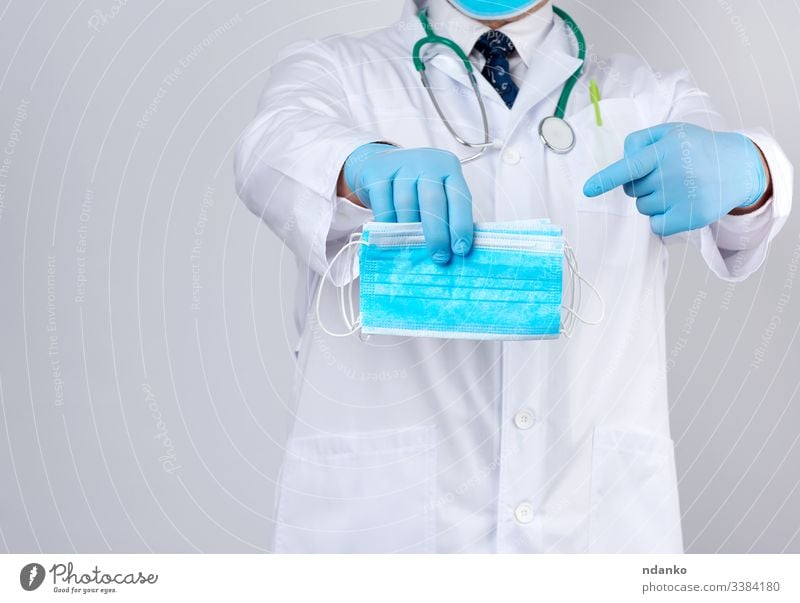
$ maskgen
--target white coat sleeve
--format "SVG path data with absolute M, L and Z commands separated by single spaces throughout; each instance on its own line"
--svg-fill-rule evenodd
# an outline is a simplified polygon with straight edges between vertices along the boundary
M 238 194 L 251 211 L 261 217 L 302 263 L 318 274 L 325 273 L 330 261 L 351 234 L 372 217 L 372 212 L 336 195 L 338 176 L 345 160 L 354 149 L 365 143 L 381 140 L 380 136 L 355 125 L 350 113 L 348 98 L 339 76 L 340 66 L 324 42 L 301 42 L 290 47 L 280 55 L 271 69 L 267 84 L 261 96 L 256 117 L 246 128 L 237 145 L 234 166 Z M 351 277 L 345 261 L 331 268 L 331 279 L 335 285 L 345 284 Z
M 763 207 L 752 213 L 738 216 L 726 215 L 710 225 L 694 231 L 678 234 L 675 238 L 685 238 L 698 246 L 703 257 L 712 271 L 720 278 L 730 281 L 741 281 L 757 270 L 765 260 L 769 243 L 778 233 L 789 216 L 793 191 L 793 167 L 776 140 L 762 129 L 741 129 L 737 131 L 748 137 L 757 145 L 763 154 L 769 167 L 772 180 L 773 194 Z M 687 71 L 683 69 L 661 83 L 667 85 L 672 101 L 667 110 L 667 122 L 686 122 L 717 131 L 726 130 L 723 118 L 714 108 L 707 94 L 695 87 Z

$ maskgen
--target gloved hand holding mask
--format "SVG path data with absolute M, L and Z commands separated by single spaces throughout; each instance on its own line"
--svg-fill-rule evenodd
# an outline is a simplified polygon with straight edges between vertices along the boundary
M 453 254 L 460 256 L 466 255 L 472 246 L 473 236 L 472 198 L 463 175 L 458 157 L 448 151 L 431 148 L 404 149 L 381 143 L 369 143 L 358 148 L 349 156 L 344 165 L 344 178 L 350 189 L 365 206 L 372 209 L 376 222 L 421 223 L 428 251 L 434 262 L 442 264 L 449 262 Z

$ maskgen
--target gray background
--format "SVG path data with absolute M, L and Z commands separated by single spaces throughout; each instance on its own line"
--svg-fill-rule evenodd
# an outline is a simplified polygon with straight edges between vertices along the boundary
M 253 112 L 268 67 L 279 49 L 296 38 L 369 30 L 396 19 L 402 2 L 301 0 L 295 2 L 134 0 L 50 1 L 14 0 L 0 4 L 0 394 L 0 550 L 16 552 L 260 551 L 269 549 L 273 487 L 291 410 L 293 261 L 273 235 L 234 197 L 232 147 Z M 800 291 L 787 287 L 800 259 L 797 212 L 773 246 L 766 267 L 743 284 L 731 285 L 713 279 L 694 250 L 672 247 L 668 318 L 672 425 L 676 442 L 686 545 L 691 552 L 800 552 L 800 449 L 798 445 L 800 350 L 796 344 Z M 759 124 L 775 132 L 796 165 L 800 155 L 798 84 L 800 8 L 797 1 L 705 0 L 700 1 L 564 0 L 598 55 L 621 51 L 644 55 L 657 70 L 687 65 L 733 126 Z

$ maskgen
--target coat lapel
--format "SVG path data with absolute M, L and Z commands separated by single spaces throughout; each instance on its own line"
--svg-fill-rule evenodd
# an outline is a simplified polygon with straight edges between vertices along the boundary
M 562 88 L 572 74 L 581 66 L 581 62 L 577 55 L 577 51 L 573 52 L 570 36 L 560 19 L 556 18 L 550 32 L 540 46 L 533 49 L 528 58 L 528 68 L 522 82 L 513 110 L 520 113 L 526 113 L 558 89 Z

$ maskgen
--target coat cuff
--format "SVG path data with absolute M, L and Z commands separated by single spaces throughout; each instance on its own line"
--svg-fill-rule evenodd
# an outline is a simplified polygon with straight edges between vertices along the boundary
M 336 262 L 332 263 L 335 256 L 348 241 L 350 235 L 358 230 L 366 223 L 373 219 L 373 213 L 371 209 L 361 207 L 342 197 L 337 197 L 335 203 L 333 214 L 328 231 L 325 237 L 326 257 L 329 268 L 329 279 L 334 286 L 341 287 L 359 276 L 358 263 L 351 260 L 353 255 L 358 253 L 358 249 L 354 248 L 342 254 Z
M 776 141 L 762 129 L 739 131 L 750 139 L 761 149 L 769 168 L 772 181 L 773 193 L 763 207 L 753 213 L 735 216 L 725 215 L 716 222 L 689 235 L 698 244 L 702 255 L 713 272 L 721 279 L 731 281 L 742 281 L 761 267 L 766 257 L 769 243 L 778 233 L 788 218 L 791 208 L 793 189 L 793 167 Z

